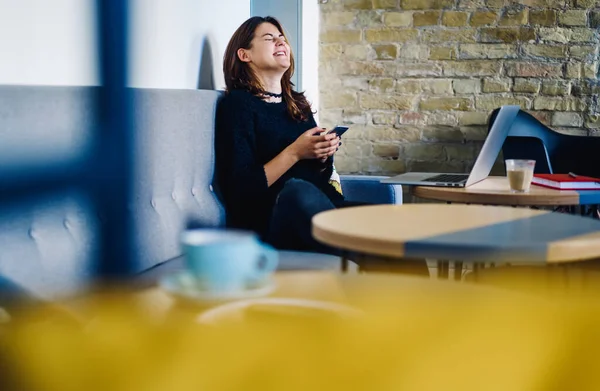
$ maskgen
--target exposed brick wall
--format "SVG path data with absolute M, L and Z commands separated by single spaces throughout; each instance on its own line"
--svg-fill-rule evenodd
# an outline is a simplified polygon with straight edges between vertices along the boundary
M 346 123 L 351 126 L 336 157 L 338 171 L 378 174 L 389 174 L 417 170 L 464 171 L 471 166 L 486 135 L 486 122 L 490 112 L 501 105 L 518 104 L 556 130 L 579 134 L 600 134 L 599 72 L 600 0 L 524 0 L 519 2 L 507 0 L 320 0 L 321 17 L 320 38 L 320 119 L 323 126 Z

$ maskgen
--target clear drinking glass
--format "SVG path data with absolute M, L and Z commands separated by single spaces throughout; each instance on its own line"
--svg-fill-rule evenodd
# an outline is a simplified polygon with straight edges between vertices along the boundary
M 507 159 L 505 161 L 509 185 L 511 192 L 516 193 L 528 192 L 529 191 L 533 176 L 535 164 L 535 160 Z

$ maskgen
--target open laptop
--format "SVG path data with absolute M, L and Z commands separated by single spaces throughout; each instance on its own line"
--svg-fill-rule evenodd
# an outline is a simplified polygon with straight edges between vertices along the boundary
M 384 179 L 380 182 L 384 183 L 427 186 L 464 187 L 470 186 L 488 177 L 511 127 L 520 109 L 521 106 L 511 105 L 501 107 L 489 133 L 470 173 L 466 174 L 410 172 Z

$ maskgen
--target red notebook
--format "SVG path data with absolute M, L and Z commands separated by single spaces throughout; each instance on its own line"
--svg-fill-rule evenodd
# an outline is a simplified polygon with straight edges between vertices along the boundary
M 532 181 L 532 183 L 540 186 L 563 190 L 589 190 L 600 189 L 600 179 L 586 176 L 574 176 L 567 174 L 534 174 Z

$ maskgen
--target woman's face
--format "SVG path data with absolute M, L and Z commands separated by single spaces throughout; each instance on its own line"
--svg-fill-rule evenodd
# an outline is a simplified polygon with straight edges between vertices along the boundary
M 238 55 L 242 61 L 247 62 L 256 70 L 261 71 L 279 71 L 283 74 L 290 66 L 290 48 L 283 34 L 273 24 L 267 23 L 262 23 L 256 28 L 250 49 L 239 49 Z

